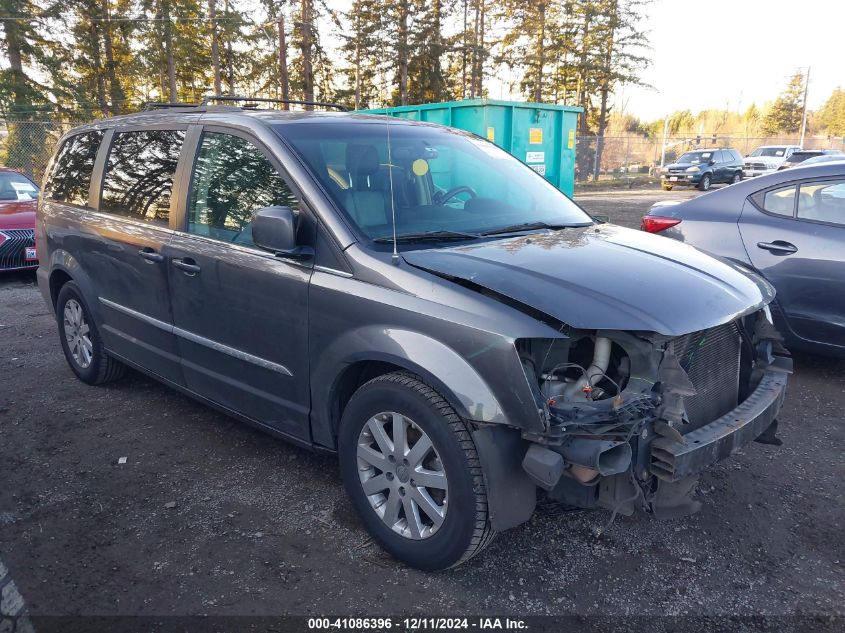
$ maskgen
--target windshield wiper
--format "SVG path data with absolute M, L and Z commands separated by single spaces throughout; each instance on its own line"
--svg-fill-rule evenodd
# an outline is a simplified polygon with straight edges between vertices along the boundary
M 531 222 L 516 224 L 486 231 L 480 234 L 486 236 L 503 234 L 530 230 L 543 229 L 550 229 L 554 230 L 558 229 L 569 228 L 573 225 L 558 225 L 539 221 L 541 222 Z
M 455 240 L 460 240 L 477 239 L 483 236 L 478 234 L 447 230 L 438 230 L 425 232 L 400 234 L 396 236 L 396 242 L 428 241 Z M 372 240 L 377 243 L 392 243 L 394 239 L 393 236 L 382 236 Z

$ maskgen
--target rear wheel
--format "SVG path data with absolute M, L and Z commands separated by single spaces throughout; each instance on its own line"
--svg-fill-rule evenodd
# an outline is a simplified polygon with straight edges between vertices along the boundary
M 57 299 L 56 312 L 60 339 L 67 362 L 79 379 L 88 384 L 96 385 L 118 379 L 125 373 L 125 366 L 107 354 L 97 328 L 80 290 L 75 282 L 69 281 L 62 286 Z
M 355 393 L 343 413 L 338 444 L 342 477 L 353 506 L 376 541 L 393 556 L 411 566 L 425 570 L 439 570 L 462 563 L 483 549 L 495 534 L 489 522 L 486 492 L 479 459 L 473 440 L 464 422 L 438 393 L 410 373 L 397 372 L 374 378 Z
M 702 191 L 706 191 L 710 188 L 711 182 L 711 174 L 704 174 L 701 179 L 699 183 L 698 188 Z
M 742 180 L 742 172 L 736 172 L 733 177 L 731 182 L 733 183 L 731 184 L 736 184 Z

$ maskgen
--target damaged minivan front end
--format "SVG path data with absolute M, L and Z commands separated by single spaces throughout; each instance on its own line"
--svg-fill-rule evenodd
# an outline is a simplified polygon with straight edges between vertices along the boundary
M 774 438 L 775 418 L 781 406 L 791 365 L 765 308 L 733 321 L 678 337 L 642 332 L 571 330 L 561 339 L 517 341 L 517 349 L 531 385 L 536 385 L 535 397 L 548 422 L 545 433 L 522 433 L 527 445 L 521 466 L 533 482 L 555 500 L 579 508 L 603 507 L 628 516 L 639 508 L 662 519 L 692 513 L 700 507 L 692 497 L 699 472 L 756 439 Z

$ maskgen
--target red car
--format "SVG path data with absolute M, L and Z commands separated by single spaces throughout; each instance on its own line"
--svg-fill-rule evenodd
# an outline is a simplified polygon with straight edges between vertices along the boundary
M 38 193 L 38 187 L 26 176 L 10 168 L 0 168 L 0 272 L 14 270 L 33 269 L 38 266 L 34 235 L 35 221 Z

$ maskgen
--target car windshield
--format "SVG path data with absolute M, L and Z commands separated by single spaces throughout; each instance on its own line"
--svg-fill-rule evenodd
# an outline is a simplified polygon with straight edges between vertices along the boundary
M 779 147 L 762 147 L 754 150 L 751 154 L 752 157 L 783 157 L 785 154 L 785 148 Z
M 396 235 L 408 239 L 471 239 L 481 234 L 514 227 L 523 230 L 551 227 L 589 225 L 593 220 L 568 198 L 536 172 L 490 142 L 461 131 L 427 125 L 414 125 L 398 122 L 389 124 L 390 148 L 388 153 L 388 126 L 382 119 L 328 122 L 324 119 L 278 124 L 275 131 L 294 148 L 339 207 L 371 239 L 382 241 L 393 236 L 392 217 L 395 209 Z M 559 164 L 544 163 L 546 169 L 560 169 Z
M 687 152 L 680 157 L 677 161 L 679 163 L 693 163 L 691 164 L 705 163 L 713 158 L 713 152 Z
M 0 201 L 22 201 L 35 200 L 38 196 L 38 189 L 30 180 L 23 175 L 11 172 L 0 172 Z

